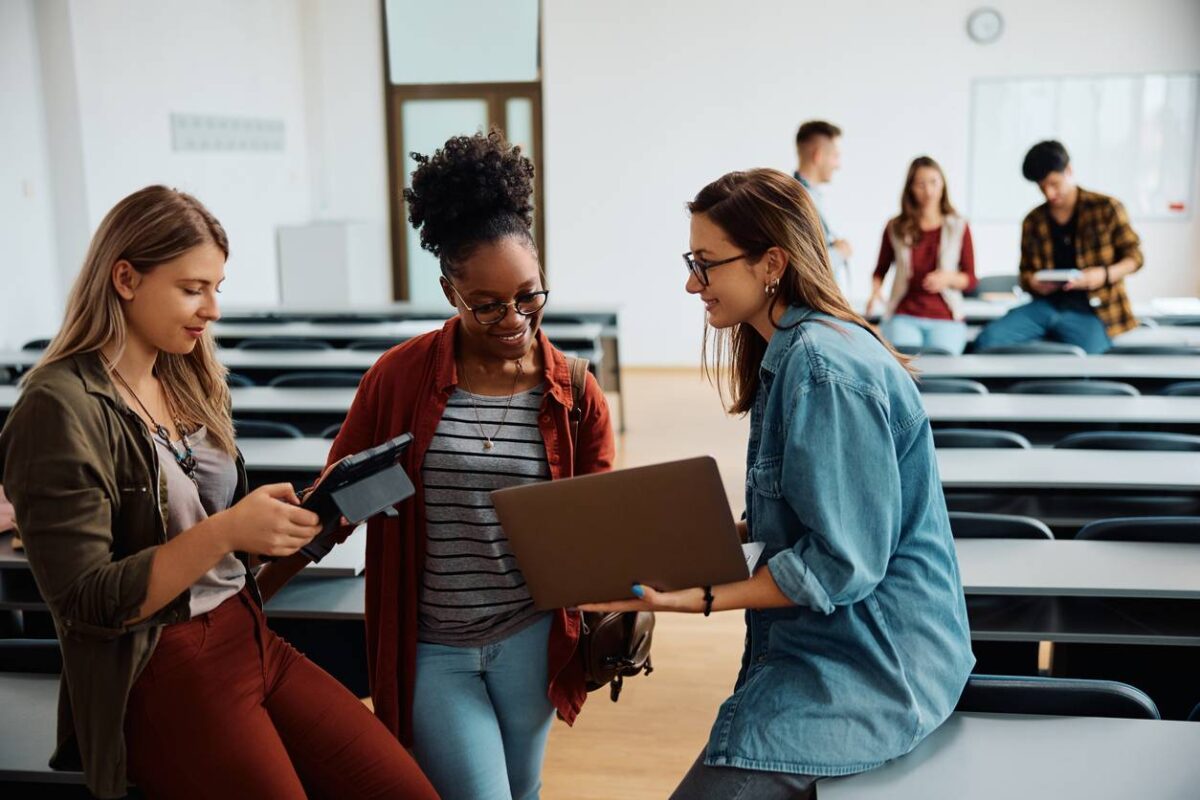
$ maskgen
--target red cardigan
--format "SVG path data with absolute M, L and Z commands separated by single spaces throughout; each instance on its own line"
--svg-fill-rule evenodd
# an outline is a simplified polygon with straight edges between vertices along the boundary
M 329 455 L 329 463 L 408 431 L 415 438 L 401 461 L 416 486 L 416 497 L 398 507 L 399 517 L 375 517 L 367 524 L 366 575 L 366 637 L 369 674 L 375 713 L 402 743 L 411 748 L 413 738 L 412 711 L 418 628 L 418 602 L 425 555 L 426 535 L 421 465 L 457 380 L 454 343 L 460 318 L 454 317 L 440 330 L 409 341 L 386 352 L 365 375 Z M 583 415 L 578 428 L 578 455 L 572 452 L 568 414 L 573 405 L 569 368 L 564 355 L 552 346 L 539 328 L 534 345 L 541 348 L 546 388 L 539 419 L 552 480 L 571 476 L 577 467 L 580 474 L 611 470 L 615 447 L 607 402 L 595 379 L 589 373 L 582 399 Z M 575 656 L 579 637 L 579 616 L 559 609 L 555 614 L 548 645 L 549 677 L 548 695 L 563 720 L 572 725 L 583 704 L 587 694 L 581 661 Z

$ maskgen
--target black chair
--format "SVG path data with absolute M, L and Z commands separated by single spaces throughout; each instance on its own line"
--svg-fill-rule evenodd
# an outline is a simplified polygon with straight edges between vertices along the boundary
M 320 437 L 326 439 L 335 439 L 340 432 L 343 423 L 337 423 L 326 428 L 321 432 Z
M 975 288 L 971 291 L 963 293 L 969 297 L 976 297 L 986 294 L 1002 293 L 1015 295 L 1019 285 L 1019 277 L 1013 273 L 1008 275 L 997 275 L 980 277 Z
M 917 380 L 917 386 L 920 393 L 939 394 L 988 394 L 988 388 L 983 384 L 975 380 L 956 378 L 929 378 Z
M 1200 516 L 1180 517 L 1126 517 L 1092 521 L 1080 529 L 1075 538 L 1079 540 L 1200 543 Z
M 1082 357 L 1087 355 L 1086 351 L 1078 346 L 1060 342 L 1038 340 L 1012 345 L 999 345 L 984 349 L 976 350 L 977 354 L 994 355 L 1072 355 Z
M 1053 533 L 1046 524 L 1034 518 L 1025 516 L 968 512 L 949 512 L 953 538 L 966 539 L 986 538 L 1005 539 L 1055 539 Z
M 929 355 L 940 355 L 951 356 L 956 354 L 944 349 L 933 346 L 921 346 L 901 345 L 894 348 L 901 354 L 912 356 Z
M 1098 717 L 1157 720 L 1161 717 L 1155 703 L 1143 692 L 1130 685 L 1114 681 L 1023 676 L 971 675 L 955 709 L 966 712 Z
M 1052 446 L 1056 449 L 1129 450 L 1152 451 L 1177 451 L 1200 452 L 1200 436 L 1186 434 L 1163 432 L 1119 431 L 1089 431 L 1069 434 Z
M 1165 645 L 1140 645 L 1134 648 L 1125 645 L 1101 643 L 1090 644 L 1060 643 L 1055 650 L 1053 673 L 1072 677 L 1116 679 L 1142 687 L 1153 699 L 1164 719 L 1184 720 L 1195 703 L 1196 676 L 1200 674 L 1200 652 L 1196 648 Z M 1115 518 L 1096 521 L 1082 527 L 1075 537 L 1080 540 L 1105 541 L 1200 543 L 1200 516 L 1180 517 L 1160 517 Z
M 229 388 L 240 388 L 251 387 L 255 385 L 254 381 L 248 377 L 239 373 L 229 372 L 226 376 L 226 383 Z
M 24 351 L 41 351 L 47 349 L 50 344 L 51 339 L 35 339 L 24 344 L 21 349 Z
M 350 342 L 347 346 L 346 350 L 357 351 L 376 352 L 383 353 L 400 343 L 394 339 L 365 339 Z
M 328 371 L 284 373 L 270 380 L 269 386 L 279 388 L 357 388 L 363 375 L 356 372 Z
M 1184 344 L 1132 344 L 1122 345 L 1118 344 L 1113 346 L 1104 354 L 1109 355 L 1164 355 L 1175 356 L 1185 355 L 1200 356 L 1200 347 Z
M 56 639 L 0 638 L 0 672 L 14 672 L 48 674 L 59 674 L 62 670 L 62 660 L 60 647 Z
M 1161 390 L 1160 394 L 1167 396 L 1200 396 L 1200 381 L 1181 381 L 1169 385 Z
M 233 419 L 237 438 L 304 438 L 303 432 L 297 427 L 288 423 L 263 420 L 247 420 Z
M 1122 382 L 1102 380 L 1080 379 L 1082 380 L 1027 380 L 1014 383 L 1005 391 L 1009 393 L 1030 394 L 1093 395 L 1120 396 L 1139 396 L 1140 392 L 1133 386 Z
M 262 338 L 247 338 L 238 343 L 237 349 L 249 351 L 321 351 L 334 349 L 329 342 L 315 339 L 276 337 L 264 337 Z
M 933 430 L 935 448 L 985 448 L 1030 449 L 1032 446 L 1028 439 L 1016 433 L 1004 430 L 947 428 Z

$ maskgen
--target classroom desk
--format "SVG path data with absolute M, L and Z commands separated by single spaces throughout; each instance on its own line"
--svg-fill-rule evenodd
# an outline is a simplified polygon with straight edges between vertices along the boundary
M 1128 382 L 1143 392 L 1152 393 L 1173 382 L 1200 379 L 1200 356 L 1191 355 L 1171 356 L 1145 355 L 1103 355 L 1082 357 L 1066 355 L 1023 355 L 976 355 L 946 356 L 928 355 L 917 357 L 913 363 L 920 376 L 928 378 L 965 378 L 980 381 L 994 391 L 1001 391 L 1017 381 L 1036 379 L 1075 380 L 1088 378 Z
M 352 322 L 324 323 L 303 321 L 281 322 L 270 324 L 244 324 L 220 322 L 214 324 L 214 335 L 222 345 L 248 338 L 293 338 L 323 340 L 331 343 L 344 344 L 358 340 L 389 339 L 399 343 L 442 328 L 446 318 L 427 320 L 410 320 L 395 322 Z M 543 323 L 541 328 L 559 349 L 591 350 L 600 338 L 603 330 L 602 326 L 592 323 Z
M 4 709 L 0 719 L 0 781 L 13 781 L 60 784 L 84 784 L 83 772 L 57 771 L 49 769 L 48 761 L 56 746 L 57 709 L 59 682 L 59 675 L 13 673 L 0 673 L 0 708 Z
M 988 595 L 1059 596 L 1178 599 L 1200 600 L 1200 544 L 1145 542 L 992 539 L 957 539 L 956 544 L 964 593 Z
M 1017 432 L 1030 438 L 1034 443 L 1049 444 L 1069 433 L 1096 430 L 1142 430 L 1200 434 L 1200 398 L 1188 397 L 1139 396 L 1030 395 L 995 393 L 987 395 L 930 394 L 922 394 L 922 401 L 934 428 L 967 427 L 998 428 Z
M 943 486 L 948 489 L 1016 489 L 1038 494 L 1052 493 L 1063 490 L 1080 490 L 1092 492 L 1129 491 L 1200 493 L 1200 453 L 1180 452 L 1033 449 L 1023 450 L 962 448 L 937 450 L 937 458 Z
M 955 541 L 973 639 L 992 641 L 1043 641 L 1137 645 L 1200 646 L 1200 544 L 1051 540 L 960 539 Z
M 849 777 L 821 780 L 817 785 L 818 800 L 1005 800 L 1063 800 L 1069 798 L 1153 798 L 1157 800 L 1195 800 L 1200 782 L 1200 724 L 1174 721 L 959 713 L 954 714 L 911 753 L 874 770 Z

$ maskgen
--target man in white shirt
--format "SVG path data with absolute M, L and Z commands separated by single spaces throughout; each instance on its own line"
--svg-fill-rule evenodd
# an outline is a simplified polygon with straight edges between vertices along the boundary
M 842 132 L 838 127 L 825 121 L 815 120 L 803 123 L 797 132 L 796 141 L 799 167 L 794 175 L 809 193 L 815 205 L 823 227 L 835 278 L 844 295 L 850 297 L 849 259 L 852 253 L 851 244 L 836 233 L 827 218 L 820 189 L 821 185 L 830 182 L 835 171 L 840 168 L 840 154 L 839 141 Z

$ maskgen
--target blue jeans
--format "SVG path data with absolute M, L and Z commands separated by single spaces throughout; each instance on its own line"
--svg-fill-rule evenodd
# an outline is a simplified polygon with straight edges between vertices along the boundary
M 555 710 L 548 697 L 548 667 L 547 648 L 552 616 L 548 614 L 534 624 L 501 641 L 481 647 L 457 647 L 418 642 L 414 705 L 414 756 L 443 800 L 536 800 L 539 795 L 545 745 Z
M 816 776 L 726 767 L 713 767 L 704 765 L 705 752 L 702 752 L 671 796 L 669 800 L 811 800 L 815 795 Z
M 976 350 L 1046 339 L 1077 345 L 1090 354 L 1104 353 L 1112 346 L 1104 326 L 1091 308 L 1082 303 L 1059 305 L 1045 298 L 1039 298 L 1011 310 L 1003 317 L 987 325 L 979 334 L 975 341 Z
M 883 323 L 881 327 L 884 335 L 894 347 L 935 347 L 956 355 L 961 354 L 965 348 L 967 331 L 965 323 L 959 321 L 932 319 L 901 314 L 897 314 Z

